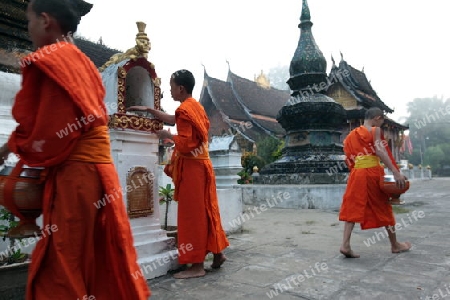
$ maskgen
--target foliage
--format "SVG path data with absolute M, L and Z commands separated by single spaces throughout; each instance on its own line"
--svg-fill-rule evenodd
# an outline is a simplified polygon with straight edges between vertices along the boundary
M 257 155 L 252 152 L 245 152 L 241 158 L 241 164 L 243 168 L 238 174 L 241 177 L 238 181 L 239 184 L 248 184 L 253 182 L 252 176 L 253 170 L 255 166 L 260 170 L 266 165 L 271 163 L 275 161 L 281 157 L 284 146 L 284 141 L 269 136 L 264 138 L 257 142 L 256 146 L 257 150 Z
M 4 260 L 7 264 L 11 264 L 23 261 L 27 256 L 27 254 L 23 253 L 20 247 L 14 247 L 16 239 L 7 237 L 7 232 L 14 227 L 18 226 L 19 222 L 15 220 L 15 218 L 13 214 L 4 208 L 0 206 L 0 220 L 7 224 L 0 224 L 0 233 L 3 237 L 2 238 L 4 242 L 8 238 L 9 240 L 9 246 L 10 252 L 9 250 L 10 255 Z
M 285 145 L 285 144 L 284 140 L 283 140 L 279 142 L 276 150 L 272 153 L 272 157 L 274 158 L 274 162 L 275 161 L 282 157 L 282 150 L 284 149 Z
M 252 178 L 251 173 L 249 173 L 243 169 L 241 171 L 236 174 L 241 177 L 237 181 L 237 183 L 240 184 L 249 184 L 253 183 L 253 179 Z
M 440 146 L 436 146 L 434 147 L 430 147 L 426 150 L 425 161 L 431 166 L 433 170 L 440 169 L 441 167 L 441 163 L 445 157 L 445 155 Z
M 161 204 L 166 204 L 165 218 L 164 225 L 164 229 L 167 230 L 167 229 L 169 206 L 170 203 L 176 199 L 173 199 L 174 194 L 174 190 L 171 185 L 172 184 L 167 184 L 166 187 L 160 186 L 159 189 L 159 193 L 160 197 L 159 202 Z
M 237 182 L 240 184 L 248 184 L 253 182 L 251 175 L 253 173 L 253 169 L 256 165 L 260 170 L 264 165 L 265 164 L 263 159 L 252 152 L 245 152 L 243 156 L 241 158 L 241 164 L 243 168 L 238 174 L 240 178 Z
M 441 170 L 450 166 L 450 99 L 445 100 L 435 97 L 433 98 L 417 98 L 407 104 L 409 115 L 407 122 L 409 125 L 409 135 L 414 149 L 412 155 L 406 154 L 406 157 L 412 164 L 417 165 L 419 164 L 432 166 L 433 172 L 439 174 Z
M 0 224 L 0 232 L 3 236 L 3 241 L 7 240 L 5 234 L 11 229 L 18 225 L 18 224 L 17 220 L 16 222 L 14 216 L 9 211 L 2 207 L 0 209 L 0 220 L 2 221 L 6 221 L 6 225 L 4 225 Z
M 281 151 L 283 147 L 282 147 L 284 144 L 282 140 L 277 139 L 270 136 L 267 137 L 257 142 L 257 147 L 256 145 L 258 157 L 259 156 L 263 161 L 263 165 L 257 165 L 260 170 L 264 165 L 269 164 L 273 162 L 281 156 Z

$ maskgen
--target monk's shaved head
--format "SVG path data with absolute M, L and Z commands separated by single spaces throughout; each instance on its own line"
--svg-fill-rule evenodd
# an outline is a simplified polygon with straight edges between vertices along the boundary
M 371 120 L 377 117 L 381 117 L 384 118 L 384 114 L 382 110 L 380 108 L 376 107 L 372 107 L 367 110 L 365 114 L 365 120 Z
M 177 71 L 172 74 L 171 78 L 175 84 L 179 86 L 183 86 L 188 94 L 192 94 L 193 89 L 195 85 L 195 79 L 193 75 L 190 71 L 183 69 L 178 71 Z
M 78 25 L 80 21 L 80 17 L 76 9 L 74 0 L 32 0 L 30 3 L 32 11 L 38 16 L 45 13 L 54 18 L 59 25 L 62 32 L 66 35 L 71 35 L 76 32 Z

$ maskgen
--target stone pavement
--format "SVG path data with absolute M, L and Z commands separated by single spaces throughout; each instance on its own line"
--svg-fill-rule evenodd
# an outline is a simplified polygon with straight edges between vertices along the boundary
M 412 182 L 410 190 L 401 197 L 408 203 L 397 207 L 396 215 L 399 241 L 411 241 L 414 248 L 409 252 L 392 255 L 385 230 L 377 229 L 362 231 L 356 225 L 352 239 L 352 246 L 355 252 L 362 254 L 360 259 L 345 259 L 339 252 L 343 228 L 343 223 L 338 221 L 337 211 L 280 209 L 272 208 L 258 214 L 254 213 L 254 217 L 245 222 L 243 233 L 229 235 L 230 247 L 224 252 L 228 258 L 222 268 L 216 271 L 208 268 L 212 260 L 206 261 L 207 275 L 202 278 L 183 280 L 175 280 L 169 275 L 147 281 L 152 290 L 152 300 L 181 300 L 264 299 L 340 299 L 344 300 L 369 299 L 393 300 L 398 299 L 450 299 L 450 272 L 449 268 L 450 258 L 450 178 L 434 178 L 430 180 Z

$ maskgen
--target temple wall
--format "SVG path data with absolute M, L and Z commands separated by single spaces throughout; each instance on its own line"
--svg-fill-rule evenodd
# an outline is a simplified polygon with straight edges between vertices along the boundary
M 11 133 L 15 128 L 17 124 L 12 117 L 11 112 L 11 108 L 15 98 L 16 93 L 19 91 L 21 82 L 21 75 L 19 74 L 0 72 L 0 137 L 0 145 L 6 142 L 8 138 Z
M 352 107 L 356 107 L 357 103 L 356 99 L 339 84 L 334 84 L 327 92 L 327 96 L 328 96 L 334 99 L 337 103 L 341 104 L 344 108 Z

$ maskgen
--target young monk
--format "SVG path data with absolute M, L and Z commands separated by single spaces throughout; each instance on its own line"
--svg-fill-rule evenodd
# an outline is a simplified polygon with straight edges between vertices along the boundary
M 205 276 L 204 263 L 205 255 L 212 251 L 214 257 L 211 268 L 220 268 L 226 259 L 222 252 L 229 244 L 222 226 L 221 221 L 216 190 L 215 176 L 208 152 L 208 139 L 209 121 L 203 107 L 192 96 L 195 80 L 191 72 L 183 69 L 172 74 L 170 81 L 171 93 L 174 100 L 182 102 L 173 116 L 145 106 L 138 106 L 130 107 L 129 110 L 148 111 L 157 118 L 169 124 L 176 124 L 178 134 L 173 136 L 170 132 L 163 130 L 158 132 L 159 138 L 171 138 L 175 143 L 175 150 L 172 156 L 170 167 L 165 170 L 168 175 L 172 177 L 175 187 L 174 199 L 178 200 L 178 232 L 179 264 L 193 264 L 188 269 L 175 274 L 173 278 L 182 279 Z M 188 244 L 192 245 L 192 249 L 185 249 Z
M 148 299 L 150 292 L 143 277 L 134 278 L 140 269 L 137 263 L 137 256 L 117 174 L 110 153 L 110 142 L 107 125 L 107 116 L 103 100 L 105 92 L 100 75 L 91 61 L 72 43 L 70 35 L 76 31 L 79 19 L 68 0 L 31 0 L 26 12 L 30 37 L 33 43 L 38 49 L 23 60 L 23 77 L 22 86 L 16 97 L 12 112 L 18 126 L 0 151 L 1 164 L 10 152 L 17 153 L 26 164 L 33 167 L 45 167 L 48 171 L 43 198 L 43 225 L 56 230 L 39 240 L 32 255 L 26 294 L 26 300 L 71 299 L 124 300 L 137 299 L 141 300 Z M 105 206 L 98 208 L 94 205 L 102 198 L 107 199 Z
M 350 174 L 339 216 L 339 221 L 345 221 L 343 237 L 343 242 L 339 250 L 346 258 L 359 258 L 360 256 L 352 251 L 350 244 L 350 239 L 355 223 L 359 223 L 362 230 L 385 226 L 388 233 L 392 254 L 407 251 L 411 248 L 410 242 L 398 243 L 394 227 L 396 223 L 391 205 L 388 201 L 389 196 L 381 190 L 379 181 L 384 174 L 384 169 L 380 164 L 380 159 L 393 174 L 398 187 L 405 187 L 406 177 L 401 174 L 389 149 L 380 128 L 384 121 L 383 110 L 374 107 L 366 110 L 364 124 L 350 132 L 344 142 L 344 150 L 346 157 L 346 162 L 350 170 Z

